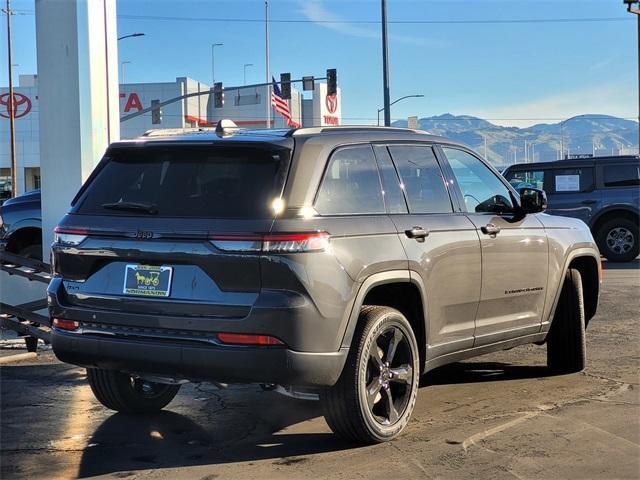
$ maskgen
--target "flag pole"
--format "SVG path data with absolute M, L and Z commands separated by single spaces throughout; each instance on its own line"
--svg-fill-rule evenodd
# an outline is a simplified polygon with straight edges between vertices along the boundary
M 270 50 L 269 27 L 269 9 L 268 0 L 265 0 L 265 48 L 266 78 L 265 82 L 267 85 L 265 90 L 266 94 L 265 102 L 266 106 L 266 128 L 271 128 L 271 89 L 270 66 Z

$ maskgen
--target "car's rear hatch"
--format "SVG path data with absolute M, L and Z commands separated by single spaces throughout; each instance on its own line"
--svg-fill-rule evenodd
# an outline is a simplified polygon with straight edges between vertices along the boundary
M 78 197 L 71 212 L 61 222 L 53 249 L 54 269 L 63 279 L 62 302 L 70 306 L 136 314 L 199 317 L 242 318 L 248 314 L 260 291 L 260 257 L 249 248 L 231 251 L 222 248 L 214 239 L 238 235 L 263 234 L 270 231 L 274 216 L 273 203 L 280 197 L 288 171 L 291 153 L 287 146 L 258 142 L 248 143 L 221 141 L 207 144 L 183 143 L 121 146 L 110 150 Z

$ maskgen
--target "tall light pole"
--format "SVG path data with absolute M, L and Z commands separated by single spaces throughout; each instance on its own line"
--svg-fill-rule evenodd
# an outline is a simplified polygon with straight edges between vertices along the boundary
M 215 84 L 215 64 L 214 57 L 215 59 L 214 51 L 215 47 L 223 46 L 225 44 L 221 43 L 212 43 L 211 46 L 211 64 L 212 78 L 212 82 L 211 86 Z
M 246 71 L 247 67 L 250 67 L 254 65 L 251 63 L 245 63 L 243 67 L 243 85 L 246 85 Z
M 270 129 L 271 127 L 271 87 L 270 82 L 272 81 L 270 71 L 270 40 L 269 17 L 269 5 L 268 0 L 265 0 L 265 71 L 266 75 L 265 82 L 267 85 L 265 91 L 266 121 L 265 128 Z
M 639 154 L 640 152 L 640 0 L 622 0 L 627 6 L 627 10 L 628 12 L 636 14 L 637 18 L 637 41 L 638 45 L 637 49 L 638 59 L 638 124 L 638 142 Z M 631 5 L 638 5 L 635 7 Z
M 130 64 L 133 62 L 129 61 L 122 61 L 121 64 L 121 82 L 124 86 L 125 82 L 125 70 L 126 64 Z
M 145 33 L 143 33 L 137 32 L 139 33 L 134 33 L 122 36 L 117 38 L 118 41 L 128 38 L 136 37 L 145 36 Z
M 17 163 L 15 137 L 15 110 L 14 105 L 13 76 L 12 51 L 11 24 L 11 15 L 13 15 L 10 6 L 10 0 L 6 0 L 6 9 L 2 10 L 6 14 L 7 20 L 7 56 L 9 84 L 8 100 L 7 105 L 9 115 L 10 145 L 11 176 L 12 188 L 12 196 L 15 197 L 17 193 Z
M 407 95 L 399 98 L 395 100 L 388 105 L 389 109 L 393 105 L 397 103 L 402 100 L 409 98 L 421 98 L 425 96 L 422 94 L 414 94 L 412 95 Z M 378 116 L 377 125 L 380 126 L 380 114 L 384 109 L 385 111 L 385 107 L 378 109 Z M 385 126 L 390 126 L 390 121 L 387 125 L 386 121 L 386 117 L 385 120 Z
M 580 114 L 568 118 L 563 120 L 560 122 L 561 136 L 561 146 L 560 159 L 561 161 L 564 157 L 564 125 L 570 121 L 584 116 L 584 115 Z M 568 147 L 567 150 L 569 150 Z
M 390 126 L 391 120 L 390 107 L 389 76 L 388 53 L 387 26 L 387 17 L 386 0 L 381 0 L 381 10 L 382 32 L 382 43 L 383 65 L 383 77 L 384 121 L 384 126 Z

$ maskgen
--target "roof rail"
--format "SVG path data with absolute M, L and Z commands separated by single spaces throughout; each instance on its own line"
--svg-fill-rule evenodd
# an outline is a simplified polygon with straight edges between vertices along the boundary
M 343 125 L 341 126 L 329 126 L 307 127 L 299 128 L 291 131 L 291 135 L 304 134 L 333 133 L 358 132 L 378 132 L 382 131 L 391 132 L 410 132 L 424 134 L 428 134 L 430 133 L 423 130 L 411 129 L 400 127 L 372 126 L 374 125 Z
M 184 128 L 175 128 L 153 129 L 148 130 L 141 135 L 141 137 L 151 137 L 172 136 L 192 133 L 207 132 L 215 132 L 215 128 L 207 127 L 186 127 Z

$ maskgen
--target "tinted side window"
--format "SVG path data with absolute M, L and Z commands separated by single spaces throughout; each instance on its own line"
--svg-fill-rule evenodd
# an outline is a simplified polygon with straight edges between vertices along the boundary
M 474 156 L 464 151 L 452 148 L 442 147 L 450 164 L 463 195 L 467 211 L 472 212 L 492 212 L 499 213 L 512 211 L 513 206 L 509 190 L 495 174 L 482 162 Z
M 330 159 L 314 208 L 322 215 L 369 214 L 385 213 L 381 184 L 376 163 L 371 146 L 346 147 L 337 150 Z
M 567 168 L 565 169 L 553 169 L 550 173 L 552 174 L 551 183 L 551 191 L 554 193 L 559 193 L 584 192 L 593 188 L 594 179 L 593 174 L 593 168 Z
M 605 187 L 612 187 L 635 186 L 640 185 L 640 165 L 608 165 L 603 168 L 604 176 L 603 180 Z
M 448 191 L 445 185 L 441 171 L 432 148 L 424 146 L 390 146 L 389 150 L 398 169 L 411 213 L 449 213 L 453 211 Z
M 506 178 L 513 187 L 517 190 L 524 187 L 532 187 L 542 189 L 544 189 L 544 182 L 545 172 L 542 170 L 537 170 L 535 171 L 509 171 L 506 176 Z
M 406 202 L 400 185 L 400 181 L 396 170 L 393 164 L 386 146 L 376 146 L 374 148 L 383 184 L 383 193 L 386 206 L 388 213 L 395 214 L 404 214 L 408 213 Z

